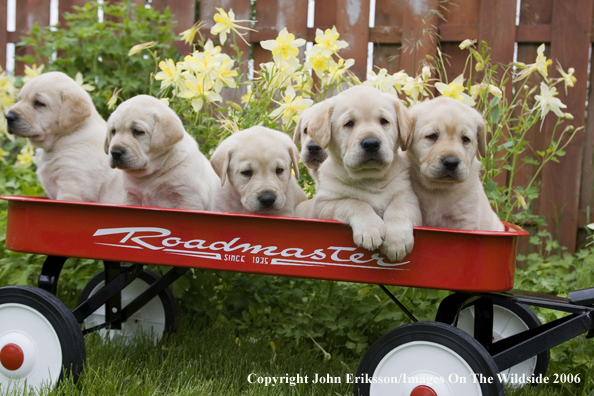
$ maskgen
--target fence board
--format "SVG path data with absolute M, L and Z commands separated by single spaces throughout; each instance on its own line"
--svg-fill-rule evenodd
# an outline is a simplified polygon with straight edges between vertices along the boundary
M 7 1 L 3 0 L 0 0 L 0 67 L 4 70 L 6 69 L 7 61 L 6 53 L 8 40 L 7 23 Z
M 387 69 L 388 73 L 392 74 L 401 70 L 401 51 L 402 29 L 402 19 L 400 10 L 404 8 L 405 0 L 376 0 L 375 27 L 370 33 L 370 41 L 374 43 L 373 58 L 373 65 L 378 67 Z
M 346 59 L 351 58 L 355 60 L 355 63 L 351 69 L 363 82 L 366 78 L 368 46 L 369 38 L 369 20 L 370 4 L 369 0 L 336 0 L 336 10 L 335 25 L 338 31 L 341 35 L 341 39 L 346 40 L 350 46 L 341 51 L 341 56 Z M 317 13 L 317 2 L 316 3 L 316 15 Z
M 173 18 L 177 23 L 176 27 L 174 28 L 174 32 L 179 35 L 182 32 L 192 27 L 195 22 L 196 12 L 196 3 L 193 1 L 178 1 L 156 0 L 152 0 L 151 6 L 158 10 L 163 10 L 167 7 L 169 7 Z M 174 44 L 179 53 L 184 53 L 188 51 L 188 45 L 182 41 L 176 41 Z
M 558 61 L 563 65 L 574 66 L 577 82 L 570 95 L 565 95 L 564 90 L 560 90 L 559 98 L 567 105 L 567 111 L 574 115 L 574 125 L 584 125 L 585 117 L 585 103 L 587 88 L 589 53 L 591 43 L 593 0 L 554 0 L 552 26 L 551 58 Z M 582 163 L 582 151 L 584 134 L 582 129 L 569 144 L 565 150 L 567 154 L 559 164 L 551 164 L 543 169 L 543 183 L 541 205 L 541 212 L 547 216 L 549 228 L 555 227 L 559 232 L 558 239 L 562 245 L 575 248 L 577 235 L 579 195 L 580 172 Z M 552 135 L 552 116 L 548 123 L 549 128 L 543 131 L 547 136 Z M 555 211 L 562 213 L 560 220 L 553 218 Z M 557 70 L 551 70 L 551 76 L 558 76 Z
M 581 192 L 580 197 L 580 203 L 578 221 L 578 228 L 584 228 L 588 223 L 592 223 L 594 218 L 594 213 L 590 213 L 594 205 L 592 190 L 594 183 L 594 170 L 593 166 L 594 156 L 594 120 L 589 116 L 585 127 L 584 148 L 584 158 L 582 164 Z M 594 90 L 591 89 L 588 102 L 587 114 L 594 115 Z M 590 74 L 590 86 L 592 87 L 594 83 L 594 73 Z M 578 240 L 578 243 L 583 242 Z
M 50 4 L 47 0 L 21 0 L 18 4 L 16 15 L 16 26 L 15 35 L 17 35 L 19 42 L 21 37 L 26 35 L 28 31 L 32 29 L 35 23 L 39 24 L 39 26 L 49 26 Z M 29 55 L 33 54 L 33 48 L 17 48 L 15 52 L 19 56 Z M 24 69 L 24 64 L 21 62 L 16 62 L 15 67 L 15 73 L 22 74 Z
M 405 70 L 408 74 L 414 76 L 420 73 L 423 64 L 426 60 L 426 55 L 434 54 L 434 49 L 437 42 L 437 17 L 433 15 L 434 10 L 437 10 L 439 6 L 439 0 L 431 0 L 420 2 L 413 0 L 406 1 L 402 10 L 402 54 L 400 62 L 400 67 Z

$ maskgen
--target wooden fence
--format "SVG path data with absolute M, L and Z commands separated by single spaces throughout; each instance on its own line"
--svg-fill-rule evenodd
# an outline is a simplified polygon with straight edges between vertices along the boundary
M 313 42 L 316 30 L 335 27 L 350 46 L 341 53 L 342 57 L 355 59 L 354 71 L 361 79 L 365 79 L 369 43 L 373 43 L 373 64 L 393 72 L 404 70 L 411 75 L 417 73 L 426 55 L 435 54 L 438 37 L 443 52 L 450 58 L 449 75 L 456 76 L 462 70 L 467 53 L 457 47 L 463 39 L 486 40 L 492 49 L 491 62 L 511 63 L 514 59 L 533 64 L 539 44 L 546 43 L 545 54 L 567 68 L 574 67 L 577 83 L 567 96 L 562 88 L 559 97 L 573 116 L 575 127 L 584 126 L 566 149 L 567 154 L 560 163 L 547 165 L 542 172 L 542 194 L 536 206 L 538 212 L 546 215 L 550 228 L 563 245 L 572 250 L 584 239 L 583 227 L 590 221 L 589 209 L 594 201 L 592 190 L 594 179 L 592 160 L 594 152 L 594 121 L 586 122 L 585 113 L 594 114 L 594 99 L 588 91 L 594 0 L 375 0 L 375 25 L 369 28 L 370 0 L 319 0 L 315 2 L 314 27 L 308 27 L 307 18 L 309 2 L 305 0 L 256 0 L 255 5 L 257 31 L 247 36 L 254 48 L 255 65 L 270 60 L 270 54 L 259 46 L 258 42 L 275 37 L 284 26 L 297 36 Z M 234 10 L 237 19 L 250 19 L 251 8 L 250 0 L 201 0 L 199 11 L 194 0 L 153 0 L 147 2 L 159 10 L 169 6 L 178 22 L 178 32 L 190 28 L 198 11 L 201 19 L 207 21 L 206 32 L 212 26 L 215 7 Z M 44 25 L 49 23 L 49 0 L 17 0 L 16 31 L 6 32 L 7 0 L 0 0 L 0 65 L 6 65 L 6 44 L 15 42 L 31 28 L 34 22 Z M 531 132 L 530 139 L 533 150 L 540 150 L 551 133 L 552 123 L 545 123 L 543 130 Z M 70 10 L 73 5 L 83 5 L 86 0 L 59 0 L 59 14 Z M 529 179 L 535 169 L 525 165 L 520 176 L 520 183 Z M 548 72 L 554 77 L 559 76 L 552 66 Z M 146 0 L 132 0 L 143 4 Z M 443 15 L 443 19 L 437 16 L 437 11 Z

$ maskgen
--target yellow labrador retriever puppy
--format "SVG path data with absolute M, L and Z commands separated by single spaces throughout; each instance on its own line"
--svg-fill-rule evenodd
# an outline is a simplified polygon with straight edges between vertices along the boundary
M 215 202 L 214 210 L 228 212 L 272 215 L 277 216 L 294 216 L 297 204 L 306 200 L 306 196 L 293 176 L 291 170 L 299 177 L 297 148 L 286 134 L 260 126 L 256 126 L 235 133 L 223 141 L 211 156 L 211 164 L 221 179 L 222 187 Z
M 423 216 L 423 225 L 433 227 L 475 230 L 504 231 L 504 227 L 490 206 L 479 177 L 480 162 L 476 158 L 477 153 L 484 157 L 486 153 L 486 143 L 485 124 L 481 115 L 474 109 L 454 99 L 446 97 L 439 97 L 411 107 L 411 113 L 413 118 L 414 128 L 409 149 L 405 154 L 410 162 L 410 173 L 412 185 L 419 200 Z
M 353 229 L 354 243 L 371 251 L 378 248 L 391 260 L 402 260 L 413 248 L 413 226 L 422 224 L 418 201 L 411 187 L 406 163 L 397 153 L 398 148 L 406 149 L 406 143 L 411 132 L 410 117 L 406 108 L 396 97 L 367 86 L 355 86 L 328 100 L 328 106 L 321 107 L 308 123 L 309 136 L 330 155 L 320 168 L 320 185 L 313 202 L 312 215 L 316 218 L 336 219 L 350 225 Z
M 122 200 L 122 183 L 121 172 L 109 168 L 109 161 L 102 148 L 105 135 L 105 122 L 96 110 L 90 97 L 73 79 L 60 72 L 50 72 L 34 78 L 27 82 L 19 93 L 19 100 L 6 115 L 8 132 L 28 139 L 36 149 L 37 176 L 50 199 L 121 204 Z
M 220 181 L 205 156 L 199 151 L 197 143 L 185 130 L 179 117 L 168 107 L 158 99 L 147 95 L 140 95 L 123 102 L 112 114 L 107 121 L 107 137 L 105 141 L 105 150 L 110 156 L 111 166 L 124 171 L 124 187 L 125 193 L 124 204 L 131 205 L 203 210 L 210 210 L 219 187 Z
M 319 178 L 319 166 L 326 160 L 328 156 L 327 152 L 311 139 L 308 133 L 309 122 L 312 116 L 318 112 L 322 111 L 329 106 L 329 101 L 325 101 L 313 105 L 313 106 L 305 110 L 299 117 L 294 133 L 293 142 L 297 145 L 301 142 L 300 160 L 308 169 L 317 186 Z

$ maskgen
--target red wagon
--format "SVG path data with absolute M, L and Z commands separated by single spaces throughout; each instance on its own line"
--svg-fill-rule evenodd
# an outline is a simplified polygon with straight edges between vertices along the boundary
M 593 314 L 594 290 L 572 292 L 570 300 L 512 291 L 517 238 L 528 233 L 508 223 L 505 232 L 482 232 L 416 227 L 414 251 L 399 263 L 388 262 L 380 252 L 370 252 L 353 245 L 351 228 L 338 222 L 222 213 L 56 201 L 35 197 L 4 196 L 8 202 L 7 249 L 47 255 L 36 287 L 0 287 L 0 386 L 22 386 L 23 380 L 33 386 L 58 382 L 65 371 L 76 378 L 82 369 L 85 357 L 83 333 L 99 331 L 109 334 L 133 335 L 136 331 L 152 331 L 157 338 L 165 331 L 174 330 L 177 322 L 175 301 L 168 287 L 190 268 L 210 269 L 377 284 L 404 310 L 413 323 L 393 330 L 374 343 L 361 362 L 355 381 L 355 395 L 503 395 L 503 381 L 545 374 L 548 362 L 548 349 L 594 328 Z M 82 293 L 79 306 L 72 312 L 55 297 L 60 270 L 68 257 L 97 259 L 104 262 L 105 270 L 91 281 Z M 420 322 L 386 289 L 385 285 L 407 286 L 455 291 L 440 304 L 435 322 Z M 563 318 L 542 326 L 527 305 L 551 308 L 572 313 Z M 162 278 L 143 268 L 143 263 L 173 266 Z M 452 374 L 467 381 L 451 381 Z M 126 267 L 119 262 L 136 263 Z

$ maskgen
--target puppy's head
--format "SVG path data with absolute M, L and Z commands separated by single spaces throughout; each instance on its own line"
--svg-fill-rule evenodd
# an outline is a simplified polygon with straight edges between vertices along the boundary
M 326 105 L 313 109 L 308 123 L 308 133 L 312 140 L 322 148 L 327 149 L 332 157 L 343 165 L 349 176 L 355 179 L 382 177 L 393 161 L 396 151 L 399 147 L 406 151 L 411 133 L 409 112 L 397 97 L 366 86 L 356 86 L 322 103 Z
M 309 122 L 313 116 L 319 112 L 326 112 L 330 104 L 327 100 L 316 104 L 303 112 L 300 116 L 294 132 L 293 141 L 297 146 L 301 142 L 300 160 L 309 169 L 317 170 L 321 164 L 325 161 L 328 156 L 327 152 L 323 149 L 315 142 L 310 138 L 308 131 Z
M 477 155 L 485 156 L 486 150 L 486 141 L 485 124 L 481 115 L 474 109 L 454 99 L 446 97 L 439 97 L 414 106 L 411 110 L 414 126 L 412 143 L 408 153 L 412 166 L 416 168 L 421 176 L 423 182 L 436 188 L 462 182 L 468 178 L 472 163 Z
M 20 91 L 17 103 L 11 107 L 6 116 L 8 132 L 29 139 L 32 144 L 37 147 L 51 148 L 53 142 L 58 135 L 71 133 L 75 128 L 91 116 L 94 106 L 89 95 L 72 79 L 62 72 L 49 72 L 36 77 L 27 82 Z
M 166 152 L 174 145 L 183 139 L 185 132 L 182 122 L 174 112 L 158 99 L 147 95 L 139 95 L 124 102 L 112 113 L 107 122 L 107 134 L 105 144 L 105 151 L 110 157 L 111 167 L 129 171 L 147 171 L 152 160 Z
M 292 176 L 291 169 L 299 178 L 298 163 L 298 151 L 296 146 L 286 134 L 263 127 L 256 126 L 233 134 L 220 144 L 211 157 L 211 164 L 220 178 L 223 185 L 227 182 L 231 185 L 246 212 L 251 213 L 265 213 L 283 209 L 287 201 L 287 193 Z

